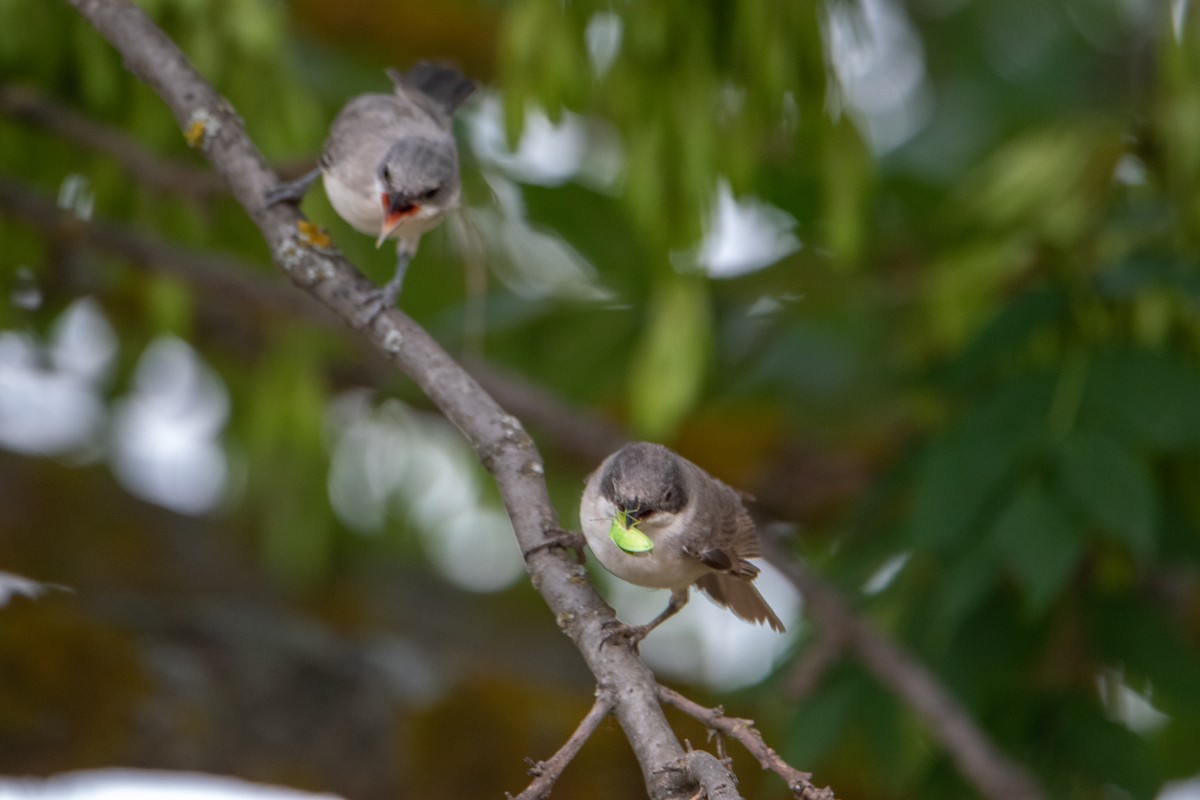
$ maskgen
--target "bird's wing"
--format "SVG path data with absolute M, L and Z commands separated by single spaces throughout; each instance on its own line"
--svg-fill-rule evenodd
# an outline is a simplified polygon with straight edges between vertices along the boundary
M 765 623 L 778 632 L 784 632 L 784 625 L 750 581 L 719 573 L 709 573 L 697 580 L 696 585 L 718 604 L 729 608 L 739 618 L 752 623 Z
M 715 478 L 709 478 L 716 486 L 713 493 L 716 497 L 717 506 L 720 510 L 721 530 L 717 539 L 725 546 L 730 547 L 739 558 L 753 558 L 761 555 L 759 539 L 755 525 L 742 501 L 742 494 Z
M 688 539 L 684 546 L 685 552 L 715 571 L 751 580 L 758 574 L 759 569 L 745 559 L 760 555 L 757 534 L 752 520 L 742 504 L 738 492 L 692 465 L 691 495 L 695 504 Z
M 322 168 L 328 168 L 334 164 L 354 165 L 359 163 L 368 171 L 360 175 L 347 175 L 344 180 L 355 185 L 369 186 L 373 176 L 373 172 L 395 138 L 395 131 L 406 123 L 427 117 L 422 112 L 394 95 L 366 94 L 357 97 L 348 102 L 339 113 L 332 124 L 321 159 Z M 424 124 L 432 127 L 436 124 L 431 121 Z

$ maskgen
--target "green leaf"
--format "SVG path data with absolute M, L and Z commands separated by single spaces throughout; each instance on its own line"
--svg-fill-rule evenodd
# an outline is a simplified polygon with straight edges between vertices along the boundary
M 1040 616 L 1057 597 L 1076 566 L 1083 551 L 1082 540 L 1068 516 L 1041 485 L 1040 481 L 1030 481 L 1014 498 L 997 520 L 994 530 L 994 542 L 1022 585 L 1027 611 L 1034 616 Z
M 1132 302 L 1139 296 L 1156 289 L 1166 289 L 1182 294 L 1192 301 L 1200 300 L 1200 275 L 1196 274 L 1192 259 L 1186 256 L 1174 257 L 1158 254 L 1141 253 L 1112 264 L 1095 276 L 1095 287 L 1107 301 Z
M 995 586 L 999 572 L 996 554 L 987 547 L 979 547 L 946 565 L 946 573 L 939 583 L 930 602 L 927 621 L 922 624 L 924 637 L 940 646 L 944 646 L 958 631 L 966 617 L 976 610 Z
M 949 377 L 953 383 L 964 385 L 977 378 L 1004 358 L 1025 345 L 1034 334 L 1047 328 L 1059 321 L 1068 309 L 1065 295 L 1057 291 L 1030 291 L 1021 295 L 1002 307 L 975 337 L 951 367 Z
M 1003 387 L 980 405 L 975 412 L 929 448 L 919 468 L 909 526 L 911 539 L 915 545 L 935 548 L 944 547 L 973 530 L 978 537 L 983 529 L 983 513 L 1009 482 L 1018 464 L 1042 438 L 1052 390 L 1048 376 L 1028 376 Z
M 811 764 L 834 747 L 859 715 L 864 698 L 872 693 L 874 686 L 866 676 L 857 670 L 840 669 L 834 672 L 817 692 L 797 705 L 781 749 L 791 763 Z M 811 720 L 820 720 L 821 724 L 813 725 Z
M 667 439 L 694 404 L 701 389 L 710 347 L 711 321 L 706 285 L 702 279 L 673 276 L 656 297 L 651 309 L 650 327 L 636 350 L 632 368 L 630 392 L 633 426 L 641 437 L 654 440 Z
M 869 199 L 870 161 L 869 155 L 854 127 L 845 117 L 836 124 L 827 143 L 828 153 L 825 159 L 824 182 L 826 204 L 824 210 L 827 221 L 829 244 L 838 265 L 855 266 L 860 259 L 866 237 L 865 220 L 869 217 L 863 208 Z
M 976 175 L 961 187 L 961 209 L 981 221 L 1002 228 L 1013 227 L 1063 244 L 1079 236 L 1096 213 L 1098 204 L 1106 196 L 1095 188 L 1111 181 L 1113 167 L 1123 151 L 1119 130 L 1098 119 L 1072 121 L 1064 125 L 1042 127 L 1031 133 L 1013 138 L 995 150 L 976 171 Z
M 1200 371 L 1193 365 L 1160 353 L 1130 348 L 1107 353 L 1097 359 L 1091 367 L 1080 413 L 1097 428 L 1109 429 L 1136 445 L 1171 450 L 1200 446 Z
M 1127 544 L 1138 558 L 1147 559 L 1154 551 L 1159 505 L 1151 473 L 1144 461 L 1106 434 L 1087 431 L 1072 432 L 1058 448 L 1058 466 L 1066 491 L 1085 513 L 1110 536 Z

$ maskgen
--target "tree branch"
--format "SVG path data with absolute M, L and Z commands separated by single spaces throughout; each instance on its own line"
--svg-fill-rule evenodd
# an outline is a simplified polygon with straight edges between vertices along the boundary
M 0 178 L 0 212 L 23 221 L 48 234 L 58 243 L 75 242 L 124 259 L 149 271 L 178 278 L 222 298 L 252 306 L 257 310 L 266 310 L 332 323 L 332 318 L 324 307 L 295 292 L 283 291 L 278 282 L 259 274 L 260 270 L 232 256 L 205 254 L 171 245 L 130 227 L 105 219 L 82 219 L 63 209 L 39 192 L 16 181 Z
M 139 142 L 120 131 L 99 123 L 57 103 L 29 87 L 9 84 L 0 86 L 0 113 L 23 122 L 36 125 L 74 143 L 96 150 L 112 158 L 140 181 L 163 193 L 181 197 L 205 199 L 226 191 L 224 183 L 209 171 L 154 155 L 145 149 Z
M 629 437 L 617 426 L 598 414 L 588 412 L 572 406 L 550 391 L 520 376 L 477 358 L 469 358 L 464 361 L 464 365 L 504 407 L 521 417 L 535 422 L 558 448 L 585 463 L 597 464 L 609 454 L 629 442 Z
M 612 611 L 595 592 L 579 566 L 557 547 L 539 547 L 557 523 L 543 478 L 544 468 L 535 445 L 516 418 L 509 415 L 421 328 L 398 309 L 380 315 L 360 333 L 387 359 L 407 374 L 474 446 L 481 462 L 494 475 L 523 552 L 531 552 L 527 565 L 531 580 L 594 674 L 601 690 L 612 696 L 615 714 L 633 748 L 651 798 L 683 798 L 691 793 L 677 766 L 685 755 L 658 702 L 654 677 L 629 646 L 601 647 L 604 623 L 613 620 Z M 299 286 L 322 302 L 349 325 L 353 322 L 374 286 L 337 252 L 320 249 L 297 227 L 302 218 L 295 207 L 266 205 L 265 195 L 277 182 L 246 134 L 237 113 L 197 73 L 177 46 L 129 0 L 68 0 L 123 56 L 126 66 L 162 97 L 191 141 L 202 150 L 264 236 L 274 262 Z
M 839 592 L 784 553 L 770 536 L 763 536 L 763 551 L 768 561 L 783 573 L 803 596 L 806 610 L 824 629 L 840 631 L 839 638 L 883 686 L 887 687 L 923 720 L 950 756 L 960 773 L 985 796 L 997 800 L 1042 800 L 1043 794 L 1036 782 L 1024 769 L 1001 753 L 953 696 L 925 666 L 848 606 Z
M 681 768 L 691 776 L 703 794 L 697 793 L 696 797 L 703 797 L 707 800 L 742 800 L 736 788 L 737 784 L 736 778 L 731 771 L 714 755 L 705 751 L 690 750 L 682 759 Z
M 679 693 L 660 684 L 658 688 L 658 695 L 663 702 L 676 708 L 697 720 L 710 729 L 737 741 L 751 753 L 763 768 L 774 772 L 785 780 L 794 797 L 804 800 L 835 800 L 835 794 L 828 788 L 820 789 L 811 782 L 811 774 L 796 769 L 785 762 L 776 751 L 768 746 L 750 720 L 727 717 L 721 708 L 712 709 L 704 707 Z
M 514 798 L 509 794 L 510 800 L 542 800 L 550 795 L 551 789 L 565 768 L 578 753 L 586 742 L 612 710 L 612 702 L 607 692 L 600 690 L 591 709 L 568 740 L 548 761 L 530 762 L 530 774 L 537 776 L 527 788 Z

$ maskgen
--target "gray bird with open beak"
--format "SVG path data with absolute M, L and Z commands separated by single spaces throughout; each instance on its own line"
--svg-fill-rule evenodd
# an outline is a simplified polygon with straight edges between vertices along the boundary
M 415 254 L 421 235 L 440 224 L 446 213 L 460 206 L 458 154 L 452 128 L 452 115 L 477 85 L 452 67 L 422 61 L 404 74 L 390 69 L 386 71 L 394 86 L 391 94 L 364 94 L 349 101 L 334 120 L 317 168 L 293 183 L 283 184 L 268 195 L 269 202 L 299 201 L 316 178 L 321 175 L 327 196 L 337 213 L 356 230 L 376 238 L 377 247 L 390 237 L 397 240 L 397 262 L 395 276 L 370 299 L 364 310 L 364 324 L 395 303 L 409 262 Z
M 782 633 L 784 626 L 753 584 L 760 570 L 746 559 L 761 555 L 758 534 L 738 492 L 667 448 L 653 443 L 632 443 L 612 454 L 587 478 L 580 509 L 581 526 L 588 545 L 602 565 L 617 577 L 639 586 L 672 590 L 667 608 L 649 624 L 628 627 L 618 635 L 634 645 L 687 603 L 689 587 L 695 584 L 715 602 L 730 609 L 738 617 L 751 623 L 764 623 Z

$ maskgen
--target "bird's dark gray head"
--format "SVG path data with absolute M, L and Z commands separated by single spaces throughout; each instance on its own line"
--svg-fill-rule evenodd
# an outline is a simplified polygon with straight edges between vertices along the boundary
M 377 168 L 380 183 L 388 197 L 388 212 L 406 212 L 415 207 L 428 204 L 445 206 L 456 201 L 459 183 L 457 154 L 454 139 L 448 136 L 443 138 L 405 137 L 394 142 Z
M 682 461 L 679 456 L 663 446 L 644 442 L 627 445 L 617 452 L 601 477 L 601 493 L 611 502 L 637 521 L 659 512 L 677 513 L 687 504 L 688 498 Z

